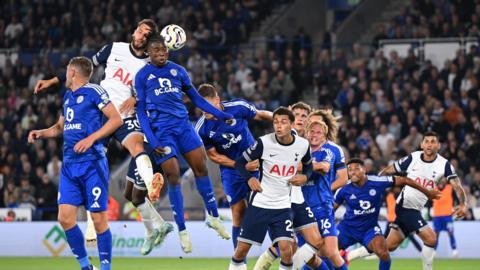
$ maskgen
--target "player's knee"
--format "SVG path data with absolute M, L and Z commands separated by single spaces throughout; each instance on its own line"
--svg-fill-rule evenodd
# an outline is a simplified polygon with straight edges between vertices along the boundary
M 437 241 L 436 237 L 432 236 L 434 237 L 431 237 L 425 238 L 424 243 L 426 246 L 432 247 L 435 247 L 436 245 L 436 241 Z
M 168 184 L 175 186 L 179 184 L 180 184 L 180 176 L 178 172 L 176 172 L 164 171 L 164 175 L 167 180 Z
M 385 248 L 381 248 L 383 249 L 379 249 L 376 253 L 380 260 L 387 261 L 391 258 L 390 257 L 388 250 Z
M 76 222 L 76 216 L 72 216 L 61 212 L 59 212 L 58 217 L 58 221 L 64 230 L 67 230 L 75 226 Z
M 94 213 L 92 211 L 91 215 L 94 225 L 95 228 L 97 232 L 101 232 L 105 231 L 108 227 L 108 224 L 106 212 L 102 212 Z
M 281 243 L 283 244 L 279 244 L 280 254 L 282 260 L 287 262 L 291 260 L 292 256 L 292 248 L 290 244 L 291 243 Z
M 131 201 L 134 206 L 137 207 L 145 202 L 145 196 L 141 196 L 137 195 L 136 196 L 132 196 Z
M 123 195 L 126 200 L 132 202 L 132 194 L 131 190 L 126 190 L 128 189 L 124 190 Z
M 206 166 L 204 162 L 202 162 L 202 163 L 192 168 L 193 172 L 196 177 L 203 177 L 208 175 L 208 171 Z

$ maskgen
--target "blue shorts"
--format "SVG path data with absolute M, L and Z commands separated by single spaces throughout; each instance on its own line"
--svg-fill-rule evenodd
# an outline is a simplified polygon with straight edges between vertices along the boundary
M 156 129 L 155 128 L 154 133 L 161 146 L 165 148 L 168 147 L 170 151 L 163 155 L 156 156 L 155 160 L 158 165 L 173 157 L 177 157 L 181 154 L 184 154 L 203 146 L 203 144 L 199 136 L 195 131 L 188 119 L 181 119 L 170 117 L 170 118 L 155 124 L 160 127 Z
M 366 229 L 358 229 L 349 225 L 342 221 L 338 225 L 338 233 L 339 231 L 338 240 L 339 246 L 341 249 L 345 249 L 352 245 L 357 243 L 361 243 L 366 249 L 370 251 L 368 248 L 369 243 L 377 236 L 383 236 L 382 231 L 378 224 L 372 228 Z
M 62 164 L 58 192 L 58 204 L 67 204 L 77 206 L 84 205 L 86 209 L 92 212 L 97 212 L 106 211 L 108 207 L 108 196 L 109 174 L 108 162 L 106 158 L 101 159 L 75 163 Z
M 250 189 L 248 185 L 246 180 L 234 169 L 224 168 L 220 168 L 222 183 L 223 184 L 224 192 L 226 196 L 230 206 L 235 204 L 240 201 L 247 198 Z M 259 174 L 258 171 L 251 174 L 253 176 L 258 178 Z
M 133 134 L 138 134 L 143 136 L 143 132 L 138 121 L 136 117 L 130 117 L 123 119 L 123 124 L 114 132 L 112 136 L 119 142 L 123 145 L 128 137 Z
M 413 232 L 418 233 L 425 227 L 429 225 L 423 218 L 420 211 L 413 209 L 405 208 L 397 204 L 395 209 L 396 217 L 395 221 L 391 225 L 391 227 L 398 230 L 403 233 L 405 237 Z
M 445 231 L 453 233 L 453 220 L 452 216 L 439 216 L 437 217 L 433 217 L 433 225 L 434 229 L 436 232 Z
M 293 227 L 295 232 L 299 231 L 307 227 L 315 225 L 317 222 L 311 209 L 306 203 L 307 202 L 304 202 L 300 204 L 292 203 L 291 206 L 291 216 L 293 223 Z
M 338 234 L 337 227 L 336 229 L 335 217 L 333 211 L 326 211 L 324 207 L 322 206 L 317 206 L 319 207 L 315 207 L 311 208 L 314 214 L 314 216 L 317 221 L 320 233 L 323 238 L 330 236 L 332 236 L 336 237 Z
M 249 205 L 246 210 L 245 216 L 244 216 L 238 240 L 250 244 L 261 245 L 268 230 L 273 244 L 281 240 L 293 241 L 293 225 L 290 216 L 290 208 L 280 209 L 268 209 L 256 207 L 250 204 Z

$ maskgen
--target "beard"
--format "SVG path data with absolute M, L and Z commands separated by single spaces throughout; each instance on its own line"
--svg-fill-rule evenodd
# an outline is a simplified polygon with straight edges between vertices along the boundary
M 134 35 L 132 35 L 132 40 L 131 44 L 134 49 L 137 50 L 145 50 L 147 46 L 147 42 L 146 41 L 142 44 L 138 45 L 135 41 Z

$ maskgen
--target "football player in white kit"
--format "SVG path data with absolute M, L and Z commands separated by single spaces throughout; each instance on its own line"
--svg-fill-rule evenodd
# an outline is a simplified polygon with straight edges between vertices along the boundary
M 323 243 L 323 240 L 320 234 L 317 222 L 311 209 L 306 203 L 300 186 L 292 185 L 291 194 L 291 213 L 294 231 L 302 235 L 303 238 L 306 243 L 302 245 L 301 250 L 296 251 L 293 259 L 294 267 L 303 266 L 303 264 L 311 259 Z M 301 137 L 306 137 L 306 129 L 308 116 L 311 112 L 311 107 L 307 104 L 301 101 L 294 104 L 289 107 L 293 114 L 295 119 L 293 126 L 292 133 Z M 263 270 L 268 269 L 278 257 L 278 249 L 273 244 L 258 258 L 253 269 L 256 270 Z M 322 260 L 316 256 L 310 263 L 313 265 L 320 265 Z M 293 252 L 296 248 L 296 245 L 294 245 Z
M 159 197 L 164 180 L 160 173 L 153 173 L 151 161 L 144 147 L 144 135 L 135 114 L 136 99 L 132 84 L 136 74 L 150 59 L 146 53 L 146 47 L 149 36 L 158 30 L 156 23 L 150 19 L 145 19 L 140 21 L 132 35 L 131 43 L 123 42 L 114 42 L 106 45 L 92 57 L 93 66 L 105 65 L 105 72 L 104 77 L 100 84 L 107 92 L 112 102 L 120 113 L 124 123 L 113 135 L 129 152 L 134 160 L 138 174 L 145 183 L 139 183 L 133 177 L 127 177 L 127 184 L 123 195 L 136 206 L 142 216 L 146 231 L 146 239 L 141 250 L 142 255 L 146 255 L 153 249 L 154 245 L 158 245 L 169 232 L 173 230 L 173 226 L 162 219 L 150 201 L 156 201 Z M 58 76 L 51 79 L 38 81 L 33 92 L 37 93 L 61 82 L 64 78 Z M 94 241 L 96 236 L 87 229 L 86 240 Z M 148 192 L 149 199 L 144 199 Z
M 247 209 L 243 220 L 240 234 L 238 238 L 238 244 L 229 266 L 229 270 L 240 269 L 247 269 L 244 260 L 253 243 L 260 246 L 263 241 L 267 230 L 271 233 L 272 243 L 279 245 L 281 260 L 280 269 L 292 269 L 292 246 L 290 242 L 293 241 L 293 224 L 290 217 L 291 197 L 291 185 L 304 185 L 312 169 L 309 141 L 291 133 L 294 117 L 292 112 L 284 107 L 280 107 L 273 112 L 273 123 L 275 132 L 260 137 L 240 158 L 236 160 L 235 167 L 248 183 L 252 191 L 249 196 Z M 259 179 L 251 176 L 244 166 L 249 162 L 258 159 L 261 167 Z M 304 174 L 297 174 L 298 165 L 302 161 Z
M 466 202 L 466 195 L 460 180 L 456 174 L 454 169 L 448 160 L 438 154 L 440 148 L 439 137 L 437 133 L 433 132 L 426 132 L 423 137 L 421 144 L 422 151 L 417 151 L 395 162 L 380 173 L 382 175 L 389 175 L 397 173 L 406 173 L 408 178 L 415 180 L 418 183 L 428 189 L 434 189 L 441 180 L 445 177 L 448 182 L 452 185 L 459 200 L 459 204 L 452 215 L 459 217 L 464 216 L 467 209 Z M 387 244 L 390 251 L 394 251 L 410 233 L 415 232 L 422 240 L 424 245 L 421 254 L 424 270 L 431 270 L 433 267 L 433 260 L 435 252 L 435 246 L 437 238 L 435 233 L 425 220 L 422 218 L 421 211 L 428 199 L 424 194 L 419 191 L 408 186 L 405 186 L 397 199 L 396 214 L 396 219 L 392 225 L 392 229 L 387 238 Z

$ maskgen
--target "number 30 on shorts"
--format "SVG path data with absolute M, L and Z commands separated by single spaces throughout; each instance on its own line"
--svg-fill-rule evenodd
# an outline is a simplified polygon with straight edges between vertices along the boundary
M 127 129 L 129 130 L 136 129 L 140 129 L 140 125 L 137 119 L 127 119 L 129 120 L 125 120 L 125 122 L 127 125 Z

